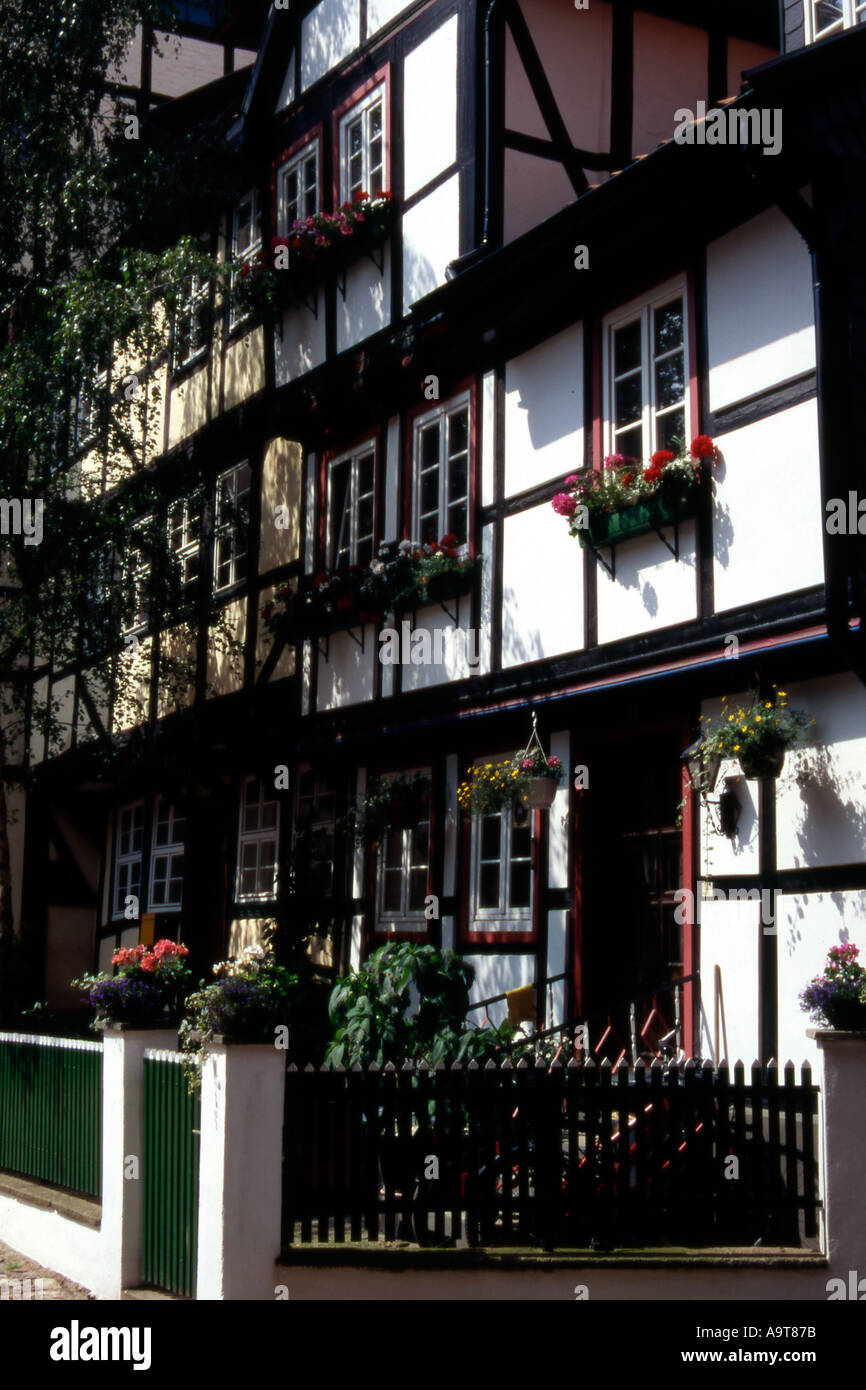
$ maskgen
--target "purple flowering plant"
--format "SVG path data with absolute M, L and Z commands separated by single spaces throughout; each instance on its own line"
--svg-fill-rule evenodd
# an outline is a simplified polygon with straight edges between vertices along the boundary
M 866 969 L 858 963 L 859 948 L 851 942 L 841 946 L 834 946 L 829 951 L 823 974 L 815 977 L 800 994 L 801 1008 L 809 1013 L 813 1021 L 841 1029 L 866 1029 Z

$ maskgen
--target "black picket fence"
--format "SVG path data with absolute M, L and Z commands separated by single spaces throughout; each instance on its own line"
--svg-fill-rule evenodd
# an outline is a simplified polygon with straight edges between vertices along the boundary
M 782 1085 L 776 1067 L 753 1066 L 747 1082 L 744 1067 L 700 1065 L 611 1068 L 573 1061 L 566 1065 L 489 1064 L 431 1070 L 422 1066 L 287 1070 L 283 1186 L 283 1249 L 303 1243 L 391 1242 L 603 1249 L 646 1246 L 797 1246 L 818 1235 L 817 1090 L 805 1065 L 798 1084 L 793 1064 L 785 1067 Z

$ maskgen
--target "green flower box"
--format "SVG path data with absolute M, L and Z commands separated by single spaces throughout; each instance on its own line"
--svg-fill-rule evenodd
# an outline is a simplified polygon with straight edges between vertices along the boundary
M 584 547 L 594 549 L 619 543 L 665 526 L 675 525 L 695 515 L 699 489 L 695 489 L 668 498 L 659 494 L 649 499 L 635 503 L 619 511 L 590 515 L 588 527 L 578 531 L 578 539 Z

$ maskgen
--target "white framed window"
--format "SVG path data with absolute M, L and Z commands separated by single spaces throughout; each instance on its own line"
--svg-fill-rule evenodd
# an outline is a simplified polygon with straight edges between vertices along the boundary
M 805 0 L 806 28 L 806 41 L 811 42 L 836 34 L 866 21 L 866 0 Z
M 471 825 L 471 910 L 470 931 L 526 932 L 532 929 L 534 880 L 533 857 L 533 819 L 531 811 L 519 825 L 509 808 L 493 814 L 473 817 Z
M 430 808 L 416 825 L 406 828 L 387 827 L 377 850 L 376 881 L 376 900 L 377 930 L 384 932 L 426 932 L 425 899 L 430 889 Z M 432 770 L 425 768 L 418 771 L 429 779 Z
M 151 910 L 171 910 L 181 907 L 183 882 L 185 826 L 185 817 L 161 795 L 157 800 L 154 813 L 153 838 L 150 857 L 149 906 Z
M 367 566 L 374 558 L 375 525 L 376 453 L 375 441 L 350 454 L 329 461 L 327 491 L 327 547 L 328 565 L 332 570 L 345 569 L 350 565 Z
M 328 897 L 333 895 L 336 821 L 336 787 L 331 776 L 318 774 L 308 767 L 299 769 L 293 832 L 293 846 L 296 858 L 296 874 L 304 879 L 298 886 L 303 892 Z
M 241 261 L 252 262 L 262 251 L 262 224 L 259 191 L 252 188 L 234 209 L 232 216 L 231 247 L 231 257 L 233 262 Z M 246 317 L 246 310 L 232 297 L 229 315 L 229 329 L 235 329 Z M 232 271 L 232 287 L 235 287 L 237 277 L 240 272 L 237 268 Z
M 360 192 L 375 196 L 387 187 L 385 162 L 386 94 L 384 84 L 370 92 L 341 119 L 339 129 L 340 157 L 340 180 L 341 202 L 353 201 Z
M 115 919 L 124 916 L 127 897 L 132 896 L 140 903 L 144 828 L 144 802 L 138 802 L 120 808 L 117 816 L 115 838 L 115 861 L 112 915 Z
M 179 370 L 198 360 L 207 352 L 210 326 L 210 285 L 207 278 L 196 272 L 185 279 L 175 315 L 174 330 L 174 368 Z
M 75 404 L 75 435 L 77 448 L 82 449 L 93 444 L 98 436 L 108 392 L 108 369 L 103 369 L 82 380 Z
M 184 591 L 190 590 L 195 584 L 199 576 L 200 554 L 204 500 L 200 493 L 187 498 L 179 499 L 168 509 L 168 545 L 170 554 L 174 557 L 179 567 L 180 582 Z
M 288 236 L 295 221 L 303 221 L 319 212 L 319 141 L 315 139 L 305 146 L 293 156 L 277 171 L 277 218 L 279 235 Z
M 252 476 L 249 464 L 245 462 L 225 472 L 217 479 L 214 555 L 215 588 L 217 592 L 226 590 L 246 578 L 248 566 L 249 520 L 249 501 Z
M 147 627 L 150 620 L 150 607 L 149 596 L 151 569 L 149 549 L 147 538 L 147 529 L 152 523 L 153 517 L 143 520 L 131 528 L 120 563 L 122 590 L 122 610 L 121 629 L 123 634 L 137 632 Z
M 465 395 L 422 416 L 415 422 L 413 444 L 413 534 L 420 542 L 437 541 L 445 534 L 455 535 L 457 544 L 465 544 L 468 538 L 470 443 L 470 413 L 469 396 Z
M 257 901 L 270 900 L 276 897 L 278 876 L 279 804 L 271 790 L 256 777 L 247 778 L 242 788 L 236 894 L 238 901 Z
M 648 460 L 655 451 L 665 449 L 677 450 L 677 442 L 684 443 L 689 437 L 688 360 L 689 353 L 686 286 L 681 280 L 665 286 L 653 296 L 608 316 L 604 322 L 605 415 L 607 423 L 609 452 L 638 460 Z

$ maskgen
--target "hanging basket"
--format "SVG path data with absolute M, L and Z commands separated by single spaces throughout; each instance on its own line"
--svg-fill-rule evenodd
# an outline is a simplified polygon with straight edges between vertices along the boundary
M 531 778 L 526 789 L 526 805 L 533 810 L 537 809 L 546 810 L 552 806 L 558 789 L 558 782 L 555 777 L 540 776 Z
M 741 751 L 739 759 L 743 774 L 749 780 L 778 777 L 782 771 L 785 759 L 786 747 L 784 743 L 778 742 Z

